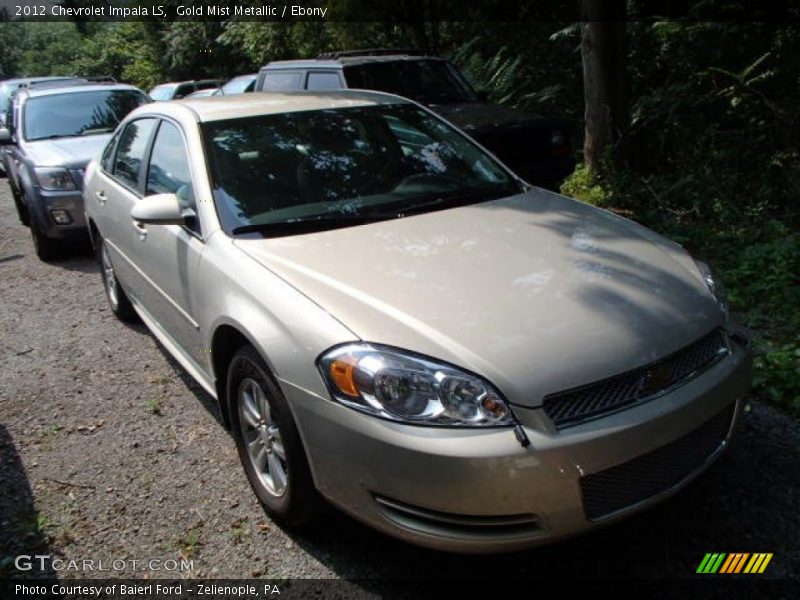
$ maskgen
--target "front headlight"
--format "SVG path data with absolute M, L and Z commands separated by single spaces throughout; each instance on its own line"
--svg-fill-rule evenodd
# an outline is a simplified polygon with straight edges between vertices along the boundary
M 729 308 L 722 283 L 716 276 L 710 266 L 705 262 L 701 260 L 695 259 L 695 263 L 698 269 L 710 291 L 715 298 L 724 316 L 726 328 L 729 328 Z
M 35 168 L 35 173 L 40 185 L 42 189 L 50 191 L 68 191 L 76 189 L 75 183 L 67 170 L 63 168 L 54 168 L 47 167 L 43 168 Z
M 366 344 L 351 344 L 330 350 L 318 359 L 318 367 L 334 399 L 349 407 L 391 420 L 424 425 L 474 427 L 511 426 L 515 423 L 506 402 L 490 383 L 456 368 L 392 348 Z

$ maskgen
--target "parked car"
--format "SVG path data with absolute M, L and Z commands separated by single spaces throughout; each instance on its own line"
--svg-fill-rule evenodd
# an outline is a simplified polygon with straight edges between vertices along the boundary
M 262 94 L 150 104 L 136 109 L 123 121 L 101 158 L 88 166 L 84 191 L 85 207 L 111 310 L 123 320 L 140 317 L 178 362 L 219 402 L 220 414 L 233 432 L 247 478 L 269 513 L 286 524 L 302 524 L 314 516 L 321 496 L 369 525 L 410 542 L 450 551 L 500 551 L 546 543 L 630 515 L 675 493 L 710 464 L 729 443 L 750 383 L 750 352 L 746 338 L 731 324 L 718 282 L 704 263 L 692 259 L 680 246 L 626 219 L 525 183 L 465 135 L 419 104 L 386 94 L 348 91 L 324 94 Z
M 156 101 L 165 101 L 183 98 L 199 90 L 218 88 L 225 82 L 222 80 L 210 79 L 205 80 L 176 82 L 161 84 L 151 89 L 149 93 L 150 98 Z
M 189 94 L 184 97 L 189 98 L 195 98 L 206 97 L 218 94 L 216 93 L 222 88 L 206 88 L 204 89 L 200 89 Z
M 254 91 L 255 82 L 257 77 L 256 73 L 234 77 L 219 88 L 214 95 L 233 95 L 250 92 Z
M 452 62 L 441 58 L 394 51 L 367 50 L 324 54 L 313 60 L 272 61 L 260 70 L 255 86 L 257 91 L 275 91 L 308 90 L 323 91 L 350 88 L 382 91 L 410 98 L 427 106 L 463 130 L 488 149 L 530 183 L 557 190 L 561 181 L 575 169 L 575 161 L 571 148 L 568 123 L 560 119 L 547 118 L 524 111 L 489 103 L 483 95 L 476 92 L 462 73 Z
M 69 85 L 39 86 L 20 89 L 14 93 L 7 129 L 0 130 L 0 143 L 6 150 L 2 155 L 20 221 L 30 227 L 37 255 L 43 260 L 54 258 L 59 250 L 58 240 L 73 240 L 87 236 L 81 192 L 83 172 L 88 162 L 103 149 L 121 119 L 131 110 L 150 100 L 141 90 L 129 85 L 81 82 Z
M 6 128 L 6 115 L 12 95 L 17 90 L 24 87 L 28 87 L 33 84 L 47 82 L 66 82 L 76 80 L 72 77 L 54 77 L 39 77 L 17 78 L 0 81 L 0 128 Z M 5 174 L 5 167 L 1 158 L 0 161 L 0 173 Z M 0 147 L 0 154 L 2 154 L 2 147 Z

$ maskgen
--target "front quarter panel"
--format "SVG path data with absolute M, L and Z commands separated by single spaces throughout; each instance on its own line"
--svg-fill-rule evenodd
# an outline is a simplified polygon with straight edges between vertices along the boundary
M 316 369 L 315 362 L 320 353 L 336 344 L 357 339 L 355 335 L 331 315 L 276 275 L 240 250 L 233 240 L 218 230 L 207 242 L 202 267 L 199 272 L 198 288 L 205 297 L 200 306 L 199 319 L 208 351 L 208 370 L 213 373 L 213 359 L 210 351 L 214 334 L 220 326 L 227 325 L 236 328 L 250 340 L 267 362 L 274 375 L 281 382 L 308 390 L 322 396 L 326 394 L 323 383 Z

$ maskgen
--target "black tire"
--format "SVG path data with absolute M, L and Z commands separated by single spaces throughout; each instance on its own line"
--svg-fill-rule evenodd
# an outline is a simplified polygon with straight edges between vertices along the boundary
M 96 251 L 100 269 L 104 290 L 109 306 L 117 318 L 124 322 L 133 323 L 138 322 L 139 318 L 129 299 L 116 276 L 105 242 L 98 234 L 97 238 Z
M 268 514 L 281 524 L 292 527 L 298 527 L 310 523 L 319 514 L 322 503 L 314 484 L 302 442 L 290 409 L 280 389 L 270 374 L 266 363 L 252 346 L 247 345 L 237 351 L 229 365 L 226 390 L 232 426 L 239 456 L 250 484 Z M 253 382 L 262 390 L 268 409 L 266 419 L 269 425 L 252 426 L 243 416 L 247 399 L 247 390 L 252 388 Z M 248 448 L 259 444 L 267 455 L 264 466 L 259 470 Z M 277 459 L 279 466 L 285 466 L 285 485 L 281 491 L 279 484 L 280 477 L 270 474 L 272 461 Z M 268 436 L 273 423 L 277 428 L 277 442 L 264 441 Z M 279 456 L 278 447 L 283 450 L 283 459 Z
M 19 195 L 12 190 L 12 194 L 14 202 L 18 215 L 20 221 L 22 225 L 30 227 L 30 217 L 27 208 L 23 203 Z
M 30 221 L 29 226 L 36 254 L 41 261 L 48 262 L 54 259 L 58 256 L 60 247 L 58 240 L 47 237 L 40 229 L 35 219 Z

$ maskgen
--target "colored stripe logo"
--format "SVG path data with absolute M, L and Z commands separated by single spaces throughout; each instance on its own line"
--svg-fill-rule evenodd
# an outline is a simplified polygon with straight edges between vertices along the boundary
M 699 574 L 737 574 L 741 573 L 750 574 L 760 574 L 764 572 L 767 566 L 773 557 L 773 553 L 706 553 L 696 571 Z

